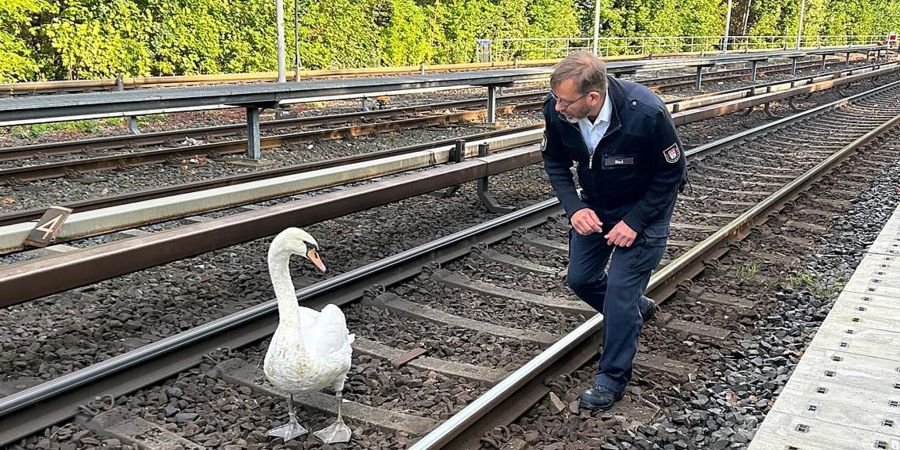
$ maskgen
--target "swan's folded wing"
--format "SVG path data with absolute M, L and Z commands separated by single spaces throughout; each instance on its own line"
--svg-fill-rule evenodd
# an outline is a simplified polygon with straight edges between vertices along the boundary
M 336 307 L 330 308 L 326 307 L 312 325 L 303 328 L 304 342 L 309 348 L 314 348 L 316 352 L 321 355 L 326 355 L 330 353 L 340 353 L 351 352 L 350 344 L 353 342 L 353 336 L 349 333 L 343 313 Z

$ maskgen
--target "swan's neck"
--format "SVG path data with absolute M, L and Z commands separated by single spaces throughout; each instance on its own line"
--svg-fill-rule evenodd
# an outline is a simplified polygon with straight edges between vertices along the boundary
M 300 309 L 291 277 L 289 265 L 291 253 L 286 251 L 274 251 L 269 253 L 268 258 L 269 271 L 278 304 L 279 316 L 279 322 L 282 324 L 288 323 L 295 324 L 299 324 L 300 320 Z

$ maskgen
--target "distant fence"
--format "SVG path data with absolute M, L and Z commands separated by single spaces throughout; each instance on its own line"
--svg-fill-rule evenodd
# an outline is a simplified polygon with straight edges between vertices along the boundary
M 598 41 L 598 55 L 603 56 L 634 55 L 647 54 L 713 51 L 734 51 L 776 49 L 791 49 L 797 47 L 797 36 L 729 36 L 726 41 L 724 36 L 669 36 L 601 37 Z M 592 51 L 594 42 L 593 38 L 572 37 L 574 38 L 478 39 L 475 56 L 477 62 L 488 62 L 561 58 L 572 52 L 583 50 Z M 887 34 L 882 35 L 838 36 L 802 36 L 800 43 L 800 48 L 814 48 L 834 46 L 861 45 L 873 44 L 886 41 Z

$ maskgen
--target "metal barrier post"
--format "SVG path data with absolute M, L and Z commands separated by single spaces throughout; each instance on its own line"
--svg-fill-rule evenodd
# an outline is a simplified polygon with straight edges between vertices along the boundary
M 480 204 L 491 213 L 506 214 L 515 210 L 515 208 L 508 207 L 500 205 L 498 201 L 493 197 L 489 191 L 489 177 L 478 178 L 476 187 L 477 195 Z M 481 143 L 478 147 L 478 157 L 484 157 L 489 155 L 489 143 Z
M 487 122 L 492 124 L 496 124 L 496 109 L 497 97 L 496 86 L 488 86 L 487 111 Z
M 822 65 L 821 69 L 824 71 L 826 68 L 826 61 L 827 55 L 823 54 L 822 57 Z
M 261 156 L 260 135 L 260 128 L 259 124 L 260 120 L 260 108 L 256 107 L 247 107 L 247 117 L 248 131 L 247 135 L 248 157 L 253 160 L 259 160 Z
M 136 116 L 129 116 L 128 119 L 128 128 L 131 133 L 135 135 L 141 134 L 140 130 L 139 130 L 137 118 Z
M 703 66 L 698 66 L 696 72 L 695 88 L 696 90 L 700 90 L 702 85 L 702 72 Z

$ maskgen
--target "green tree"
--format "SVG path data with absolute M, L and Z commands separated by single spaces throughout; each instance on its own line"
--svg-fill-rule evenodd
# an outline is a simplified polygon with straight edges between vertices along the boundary
M 81 79 L 127 75 L 148 75 L 152 60 L 152 53 L 149 47 L 149 35 L 151 22 L 149 12 L 133 1 L 127 0 L 61 0 L 58 15 L 40 29 L 41 34 L 46 37 L 49 45 L 59 57 L 62 72 L 55 75 L 70 79 Z
M 33 16 L 51 9 L 51 5 L 43 0 L 1 0 L 0 5 L 0 81 L 22 81 L 31 79 L 40 71 L 41 67 L 37 60 L 39 56 L 28 44 L 33 38 L 31 27 Z
M 434 49 L 434 63 L 450 63 L 473 62 L 475 57 L 474 44 L 477 38 L 487 38 L 492 36 L 492 19 L 496 16 L 494 4 L 488 0 L 436 0 L 431 4 L 426 6 L 426 13 L 434 22 L 440 33 L 432 36 L 432 45 Z
M 217 73 L 221 71 L 224 51 L 220 37 L 228 32 L 231 5 L 219 0 L 149 0 L 149 10 L 153 19 L 150 37 L 150 47 L 154 53 L 152 74 L 159 75 Z
M 154 75 L 271 71 L 277 67 L 274 0 L 0 0 L 0 81 Z M 477 39 L 494 39 L 494 49 L 504 58 L 535 58 L 560 57 L 567 38 L 582 37 L 577 41 L 568 41 L 570 47 L 591 45 L 595 0 L 300 0 L 300 50 L 305 68 L 333 68 L 473 62 Z M 713 49 L 724 30 L 726 0 L 600 0 L 602 37 L 713 36 L 705 50 Z M 900 28 L 900 2 L 893 0 L 806 0 L 804 37 L 823 35 L 836 37 L 826 44 L 839 44 L 844 36 L 881 35 Z M 795 36 L 799 22 L 800 0 L 734 0 L 731 34 Z M 691 50 L 691 46 L 674 47 L 674 41 L 635 39 L 631 42 L 602 41 L 601 53 L 624 54 L 626 45 L 641 45 L 644 52 Z M 499 39 L 562 38 L 557 44 L 516 41 L 514 45 L 504 45 Z M 292 0 L 286 2 L 288 49 L 293 37 Z M 757 44 L 771 41 L 759 37 Z
M 423 9 L 412 0 L 383 0 L 376 5 L 376 24 L 380 30 L 379 35 L 381 50 L 381 63 L 388 66 L 398 66 L 422 64 L 430 61 L 433 56 L 433 50 L 430 44 L 428 20 Z
M 305 0 L 300 2 L 299 32 L 301 44 L 300 48 L 301 56 L 305 66 L 311 68 L 339 68 L 375 66 L 379 64 L 378 43 L 379 31 L 374 21 L 373 1 L 337 0 L 321 1 Z M 271 40 L 274 46 L 274 31 Z
M 222 53 L 220 65 L 223 71 L 229 73 L 277 70 L 276 28 L 275 21 L 275 2 L 271 0 L 236 0 L 221 3 L 228 6 L 222 9 L 227 21 L 223 26 L 224 31 L 221 36 L 221 43 Z

